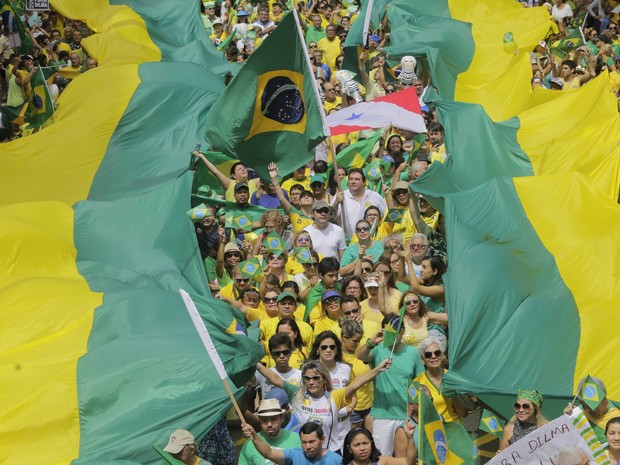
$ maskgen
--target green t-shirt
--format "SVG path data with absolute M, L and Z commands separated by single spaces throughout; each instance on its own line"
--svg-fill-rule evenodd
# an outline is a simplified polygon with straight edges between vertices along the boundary
M 357 259 L 359 255 L 359 243 L 353 243 L 346 248 L 343 254 L 341 262 L 341 267 L 347 265 L 351 263 Z M 374 256 L 372 261 L 376 263 L 383 253 L 384 252 L 384 248 L 382 243 L 378 241 L 373 241 L 371 247 L 366 250 L 366 254 Z
M 259 432 L 259 436 L 273 448 L 281 450 L 301 447 L 301 443 L 299 435 L 282 429 L 278 438 L 269 438 L 265 436 L 263 432 Z M 273 463 L 263 457 L 256 449 L 252 441 L 247 441 L 243 446 L 240 452 L 238 464 L 241 465 L 263 465 L 270 464 Z
M 390 368 L 376 377 L 374 381 L 374 400 L 370 415 L 374 418 L 379 419 L 399 420 L 407 417 L 408 387 L 411 379 L 422 373 L 425 369 L 417 350 L 404 344 L 402 349 L 394 352 Z M 371 350 L 370 364 L 374 367 L 390 356 L 391 349 L 380 344 Z
M 215 258 L 211 257 L 206 257 L 203 262 L 205 271 L 208 281 L 211 281 L 217 279 L 216 268 L 216 262 Z
M 317 29 L 311 24 L 306 31 L 305 38 L 307 46 L 311 42 L 317 42 L 322 39 L 326 37 L 326 32 L 325 28 Z

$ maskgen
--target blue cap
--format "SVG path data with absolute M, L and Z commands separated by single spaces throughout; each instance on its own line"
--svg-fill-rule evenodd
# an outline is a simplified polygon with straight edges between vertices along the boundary
M 337 297 L 339 298 L 342 296 L 341 295 L 338 291 L 334 290 L 327 290 L 323 295 L 321 299 L 321 301 L 324 301 L 328 299 L 333 297 Z
M 378 35 L 374 34 L 369 36 L 370 40 L 371 40 L 378 43 L 380 42 L 380 37 Z
M 238 17 L 243 16 L 249 16 L 248 12 L 244 10 L 239 10 L 237 13 L 237 15 Z
M 264 399 L 277 399 L 279 403 L 281 408 L 284 408 L 289 402 L 289 398 L 287 393 L 283 388 L 274 387 L 265 395 Z

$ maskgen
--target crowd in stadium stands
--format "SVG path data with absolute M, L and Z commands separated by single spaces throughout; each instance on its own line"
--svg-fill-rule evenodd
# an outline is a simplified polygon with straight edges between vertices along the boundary
M 428 138 L 416 147 L 413 132 L 387 126 L 369 157 L 379 161 L 381 181 L 370 182 L 364 169 L 341 166 L 334 170 L 330 161 L 348 145 L 366 138 L 373 132 L 364 131 L 333 137 L 336 154 L 326 145 L 317 146 L 315 160 L 282 177 L 276 163 L 268 165 L 269 180 L 256 177 L 252 168 L 238 161 L 224 173 L 203 154 L 194 151 L 221 185 L 220 198 L 243 206 L 256 205 L 268 208 L 252 232 L 225 226 L 226 209 L 207 205 L 208 214 L 194 222 L 197 240 L 212 294 L 240 310 L 250 323 L 257 320 L 266 353 L 247 392 L 243 445 L 238 464 L 288 463 L 343 464 L 413 464 L 416 456 L 417 405 L 407 396 L 412 379 L 426 393 L 445 422 L 460 422 L 479 407 L 476 395 L 443 397 L 440 383 L 449 366 L 448 353 L 450 308 L 446 308 L 443 276 L 449 264 L 443 218 L 424 198 L 410 190 L 410 184 L 433 163 L 445 162 L 444 131 L 433 110 L 421 100 L 432 82 L 424 74 L 386 75 L 384 45 L 390 41 L 389 24 L 373 32 L 358 61 L 361 86 L 339 73 L 343 59 L 343 45 L 352 23 L 361 21 L 359 0 L 323 0 L 295 3 L 304 29 L 307 49 L 326 115 L 363 99 L 367 101 L 414 85 L 428 127 Z M 620 40 L 613 1 L 543 3 L 533 0 L 521 2 L 524 7 L 546 6 L 556 21 L 549 34 L 531 54 L 532 85 L 559 90 L 575 89 L 608 69 L 614 92 L 620 91 Z M 56 98 L 74 77 L 98 65 L 81 46 L 82 37 L 90 33 L 83 22 L 66 19 L 54 11 L 29 13 L 24 19 L 34 46 L 30 54 L 18 55 L 13 52 L 8 8 L 4 7 L 2 33 L 2 96 L 10 107 L 27 101 L 35 63 L 43 67 L 61 64 L 67 69 L 47 82 Z M 278 25 L 292 3 L 276 0 L 259 3 L 223 1 L 199 3 L 201 20 L 214 45 L 232 62 L 244 62 Z M 199 443 L 188 430 L 175 430 L 164 450 L 188 465 L 207 459 L 215 465 L 236 463 L 234 446 L 224 417 Z M 520 391 L 499 447 L 503 449 L 547 422 L 542 413 L 543 397 L 533 389 Z M 600 441 L 608 443 L 609 456 L 615 464 L 620 456 L 620 411 L 606 399 L 594 410 L 583 407 Z M 567 23 L 588 10 L 584 31 L 587 42 L 561 58 L 549 53 L 552 44 L 566 35 Z M 290 246 L 280 254 L 269 250 L 262 241 L 273 230 Z M 238 265 L 251 258 L 259 259 L 261 274 L 248 277 Z M 399 329 L 393 345 L 382 344 L 387 325 Z M 404 214 L 399 222 L 386 222 L 386 211 L 400 207 Z M 300 262 L 294 248 L 308 247 L 311 259 Z M 603 381 L 595 380 L 604 391 Z

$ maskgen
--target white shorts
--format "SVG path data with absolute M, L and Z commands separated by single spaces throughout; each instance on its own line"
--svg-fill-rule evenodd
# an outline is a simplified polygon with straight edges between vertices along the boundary
M 392 456 L 394 449 L 394 438 L 396 430 L 401 426 L 403 421 L 399 420 L 377 419 L 375 417 L 373 427 L 373 438 L 376 446 L 382 454 L 380 455 L 388 456 Z

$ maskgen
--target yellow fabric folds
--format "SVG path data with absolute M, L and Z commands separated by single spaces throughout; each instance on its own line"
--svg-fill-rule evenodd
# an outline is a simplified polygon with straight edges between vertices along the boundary
M 581 332 L 575 374 L 575 393 L 578 380 L 589 374 L 602 378 L 607 386 L 608 396 L 613 399 L 620 399 L 620 381 L 618 377 L 618 361 L 613 349 L 620 344 L 620 335 L 617 330 L 617 312 L 620 299 L 620 257 L 618 253 L 620 241 L 620 207 L 597 189 L 588 178 L 578 173 L 566 173 L 552 176 L 538 176 L 514 179 L 515 188 L 528 218 L 544 245 L 554 257 L 563 281 L 572 293 L 578 308 L 581 324 Z
M 492 2 L 481 0 L 449 0 L 451 18 L 472 23 L 472 33 L 475 44 L 474 56 L 469 68 L 457 77 L 454 100 L 458 101 L 481 104 L 493 121 L 501 121 L 512 117 L 523 109 L 531 92 L 530 79 L 532 75 L 529 53 L 544 36 L 550 27 L 551 19 L 545 8 L 524 8 L 519 4 L 511 0 Z M 514 40 L 516 52 L 504 45 L 504 38 L 510 32 Z
M 76 251 L 73 239 L 73 203 L 87 198 L 91 184 L 115 130 L 140 82 L 138 67 L 140 63 L 161 59 L 161 54 L 149 37 L 143 20 L 127 6 L 111 6 L 104 0 L 57 0 L 51 4 L 69 18 L 88 18 L 88 25 L 99 33 L 84 40 L 84 47 L 99 61 L 99 67 L 75 78 L 60 97 L 56 123 L 27 138 L 2 145 L 0 157 L 0 241 L 2 248 L 0 259 L 0 416 L 0 461 L 4 463 L 67 464 L 79 456 L 80 426 L 76 379 L 78 359 L 86 352 L 94 311 L 102 303 L 102 295 L 91 291 L 76 267 Z

